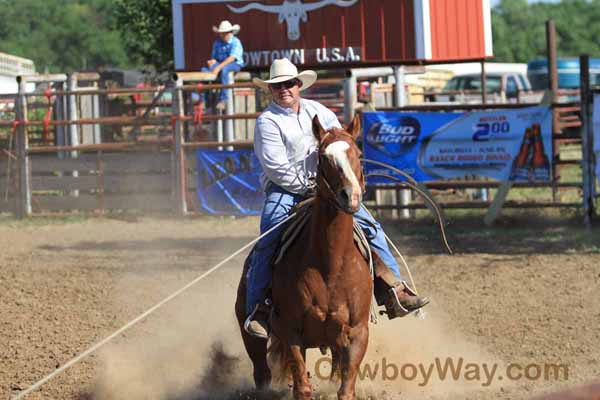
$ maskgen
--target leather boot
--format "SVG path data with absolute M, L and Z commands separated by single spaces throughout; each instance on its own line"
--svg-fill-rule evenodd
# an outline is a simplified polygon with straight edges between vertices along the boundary
M 244 330 L 250 335 L 257 338 L 268 339 L 270 331 L 269 322 L 271 310 L 271 301 L 267 299 L 263 302 L 259 303 L 245 321 L 244 326 Z
M 388 290 L 388 295 L 384 303 L 389 320 L 398 317 L 402 317 L 423 307 L 429 303 L 430 299 L 426 297 L 421 297 L 416 295 L 405 282 L 396 282 L 393 287 Z

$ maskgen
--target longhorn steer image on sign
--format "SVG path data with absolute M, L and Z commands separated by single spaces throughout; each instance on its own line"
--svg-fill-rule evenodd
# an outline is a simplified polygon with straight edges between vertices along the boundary
M 312 3 L 303 4 L 301 0 L 285 0 L 281 5 L 267 5 L 259 3 L 251 3 L 245 6 L 237 8 L 229 5 L 226 6 L 232 11 L 236 13 L 244 13 L 250 10 L 259 10 L 269 13 L 278 14 L 278 23 L 287 22 L 287 27 L 288 39 L 294 41 L 300 39 L 300 18 L 303 22 L 307 22 L 308 18 L 307 13 L 329 5 L 334 5 L 342 7 L 348 7 L 353 5 L 359 0 L 323 0 Z

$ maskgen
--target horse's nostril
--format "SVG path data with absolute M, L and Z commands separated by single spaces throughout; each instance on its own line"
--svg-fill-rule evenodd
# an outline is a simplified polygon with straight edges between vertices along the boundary
M 347 190 L 344 190 L 340 191 L 340 200 L 344 201 L 344 202 L 348 203 L 349 199 L 348 195 L 346 191 Z

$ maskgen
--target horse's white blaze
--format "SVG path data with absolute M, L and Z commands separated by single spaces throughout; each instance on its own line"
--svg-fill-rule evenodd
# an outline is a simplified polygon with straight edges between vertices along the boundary
M 350 185 L 343 188 L 351 202 L 351 206 L 354 208 L 358 208 L 362 196 L 362 192 L 357 178 L 352 169 L 347 155 L 347 151 L 350 147 L 349 143 L 342 141 L 335 141 L 326 148 L 325 153 L 342 171 L 347 180 L 350 182 Z

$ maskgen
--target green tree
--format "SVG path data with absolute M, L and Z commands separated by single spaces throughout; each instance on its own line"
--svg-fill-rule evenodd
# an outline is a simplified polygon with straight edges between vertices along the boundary
M 173 44 L 171 0 L 116 0 L 114 11 L 118 25 L 121 30 L 126 46 L 130 53 L 140 57 L 144 64 L 153 66 L 158 72 L 173 69 Z
M 114 1 L 108 0 L 0 0 L 0 8 L 3 14 L 0 26 L 0 51 L 32 59 L 36 64 L 38 71 L 61 72 L 68 72 L 86 70 L 94 70 L 107 65 L 126 67 L 135 62 L 136 54 L 128 55 L 122 43 L 121 34 L 118 30 L 113 29 L 117 22 L 112 11 Z
M 492 11 L 492 26 L 494 50 L 497 61 L 512 62 L 526 62 L 546 56 L 546 44 L 545 21 L 551 19 L 555 22 L 557 34 L 557 52 L 559 57 L 574 57 L 583 53 L 600 56 L 600 43 L 597 39 L 600 35 L 600 25 L 596 23 L 600 17 L 600 0 L 564 0 L 560 2 L 546 2 L 530 3 L 526 0 L 502 0 Z

